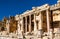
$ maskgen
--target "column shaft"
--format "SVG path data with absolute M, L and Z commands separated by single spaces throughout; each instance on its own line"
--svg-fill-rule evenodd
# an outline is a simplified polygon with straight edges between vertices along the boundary
M 37 29 L 36 20 L 36 15 L 34 13 L 34 31 L 38 30 Z
M 42 19 L 43 21 L 42 16 L 41 10 L 39 14 L 39 19 L 38 28 L 39 30 L 38 31 L 39 35 L 37 35 L 41 38 L 39 39 L 42 39 L 42 33 L 43 35 L 42 28 Z
M 42 13 L 40 11 L 39 20 L 39 27 L 38 27 L 40 31 L 42 28 L 42 19 L 43 21 L 42 17 Z
M 25 29 L 26 31 L 24 32 L 27 32 L 27 17 L 25 17 L 25 27 L 26 25 Z
M 8 34 L 10 32 L 9 27 L 10 27 L 9 23 L 10 23 L 8 19 L 6 24 L 7 32 Z
M 17 30 L 18 28 L 18 34 L 20 31 L 20 21 L 18 19 L 18 25 Z
M 29 32 L 31 32 L 31 15 L 29 15 L 29 23 L 30 21 L 29 28 Z
M 23 21 L 23 17 L 20 19 L 22 19 L 21 22 L 21 31 L 24 32 L 23 25 L 24 24 Z
M 49 10 L 46 10 L 47 22 L 47 28 L 49 34 L 50 29 L 50 25 L 49 14 Z

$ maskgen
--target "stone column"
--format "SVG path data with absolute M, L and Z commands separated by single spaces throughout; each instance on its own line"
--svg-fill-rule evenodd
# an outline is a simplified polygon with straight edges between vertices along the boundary
M 25 17 L 25 24 L 26 28 L 25 26 L 26 31 L 24 32 L 27 32 L 27 17 Z
M 42 20 L 42 14 L 40 10 L 39 17 L 39 21 L 38 26 L 39 24 L 38 29 L 38 37 L 41 39 L 42 39 L 42 22 L 43 18 Z
M 40 10 L 39 20 L 39 24 L 38 22 L 39 27 L 38 27 L 40 31 L 42 28 L 42 22 L 43 18 L 42 20 L 42 14 Z
M 18 20 L 18 25 L 17 30 L 18 28 L 18 35 L 20 32 L 20 20 Z
M 21 31 L 23 32 L 24 31 L 23 26 L 23 16 L 21 19 Z
M 17 32 L 18 35 L 18 39 L 21 38 L 23 38 L 23 18 L 20 18 L 18 21 L 18 27 L 17 25 L 18 33 Z
M 31 15 L 29 15 L 29 24 L 30 22 L 29 27 L 29 32 L 31 32 Z
M 17 28 L 17 33 L 19 39 L 20 37 L 20 33 L 21 35 L 20 31 L 21 33 L 20 28 L 20 20 L 19 18 Z
M 50 29 L 50 25 L 49 14 L 49 10 L 46 10 L 47 22 L 47 30 L 49 34 Z
M 36 15 L 34 13 L 34 31 L 37 31 L 36 19 Z
M 7 33 L 9 33 L 9 25 L 10 27 L 9 22 L 10 24 L 9 20 L 7 20 L 6 25 Z

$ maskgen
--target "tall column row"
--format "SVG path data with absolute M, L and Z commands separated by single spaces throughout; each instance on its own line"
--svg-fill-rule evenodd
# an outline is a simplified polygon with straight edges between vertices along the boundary
M 26 15 L 24 21 L 25 19 L 25 23 L 22 23 L 24 22 L 22 17 L 22 19 L 21 30 L 24 31 L 23 27 L 24 28 L 25 27 L 25 32 L 28 32 L 27 28 L 28 30 L 27 26 L 28 28 L 29 27 L 29 32 L 31 32 L 31 15 L 29 15 L 29 26 L 28 27 L 27 16 Z M 26 26 L 24 26 L 24 25 L 25 25 Z
M 47 24 L 47 29 L 49 33 L 50 25 L 49 14 L 49 10 L 46 10 L 46 14 Z M 42 29 L 42 20 L 45 20 L 43 19 L 42 19 L 42 15 L 41 10 L 39 14 L 39 19 L 38 28 L 39 30 Z M 34 31 L 38 30 L 37 29 L 36 20 L 36 16 L 34 12 L 33 16 L 34 14 Z M 29 26 L 28 26 L 29 28 L 29 32 L 31 32 L 31 15 L 29 15 Z M 27 33 L 27 24 L 28 24 L 27 21 L 27 15 L 25 18 L 25 29 Z M 21 29 L 23 32 L 23 19 L 22 17 L 22 22 Z
M 27 16 L 25 17 L 25 32 L 27 32 L 27 30 L 28 28 L 27 27 L 29 27 L 29 32 L 31 32 L 32 31 L 32 26 L 31 26 L 31 15 L 29 15 L 29 26 L 27 22 Z M 34 15 L 34 31 L 36 31 L 37 30 L 37 26 L 36 26 L 36 15 L 35 14 L 33 14 Z M 23 26 L 23 22 L 22 22 L 22 25 L 23 27 L 21 29 L 24 30 L 22 29 L 24 26 Z M 22 19 L 23 20 L 23 19 Z M 28 25 L 28 26 L 27 26 Z

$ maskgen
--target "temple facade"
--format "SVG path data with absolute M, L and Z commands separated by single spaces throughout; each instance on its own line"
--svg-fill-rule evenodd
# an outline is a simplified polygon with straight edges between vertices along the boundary
M 58 4 L 51 5 L 47 4 L 40 6 L 36 7 L 32 7 L 32 10 L 28 10 L 19 15 L 16 15 L 15 17 L 11 17 L 8 21 L 7 19 L 5 24 L 7 25 L 5 25 L 6 29 L 6 30 L 3 31 L 3 33 L 1 31 L 0 34 L 1 32 L 0 37 L 2 39 L 60 39 L 60 0 L 58 0 L 57 3 Z M 3 34 L 4 32 L 6 34 Z M 1 30 L 1 29 L 0 28 L 0 30 Z
M 52 5 L 51 6 L 47 4 L 40 6 L 36 7 L 32 7 L 32 10 L 28 10 L 25 12 L 22 13 L 24 14 L 17 15 L 15 16 L 17 21 L 18 21 L 18 34 L 21 34 L 22 32 L 22 36 L 24 36 L 24 38 L 29 39 L 46 39 L 44 38 L 49 39 L 58 39 L 56 38 L 60 39 L 59 35 L 60 36 L 59 32 L 60 33 L 59 29 L 60 31 L 60 23 L 59 25 L 60 21 L 59 23 L 60 19 L 59 17 L 60 17 L 59 13 L 60 15 L 60 0 L 58 0 L 57 3 L 58 4 Z M 20 38 L 21 35 L 18 37 Z

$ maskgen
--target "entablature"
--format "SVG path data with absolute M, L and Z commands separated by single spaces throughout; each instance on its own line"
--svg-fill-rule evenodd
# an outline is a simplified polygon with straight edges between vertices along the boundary
M 60 3 L 57 3 L 57 4 L 50 6 L 50 10 L 55 10 L 60 8 Z

